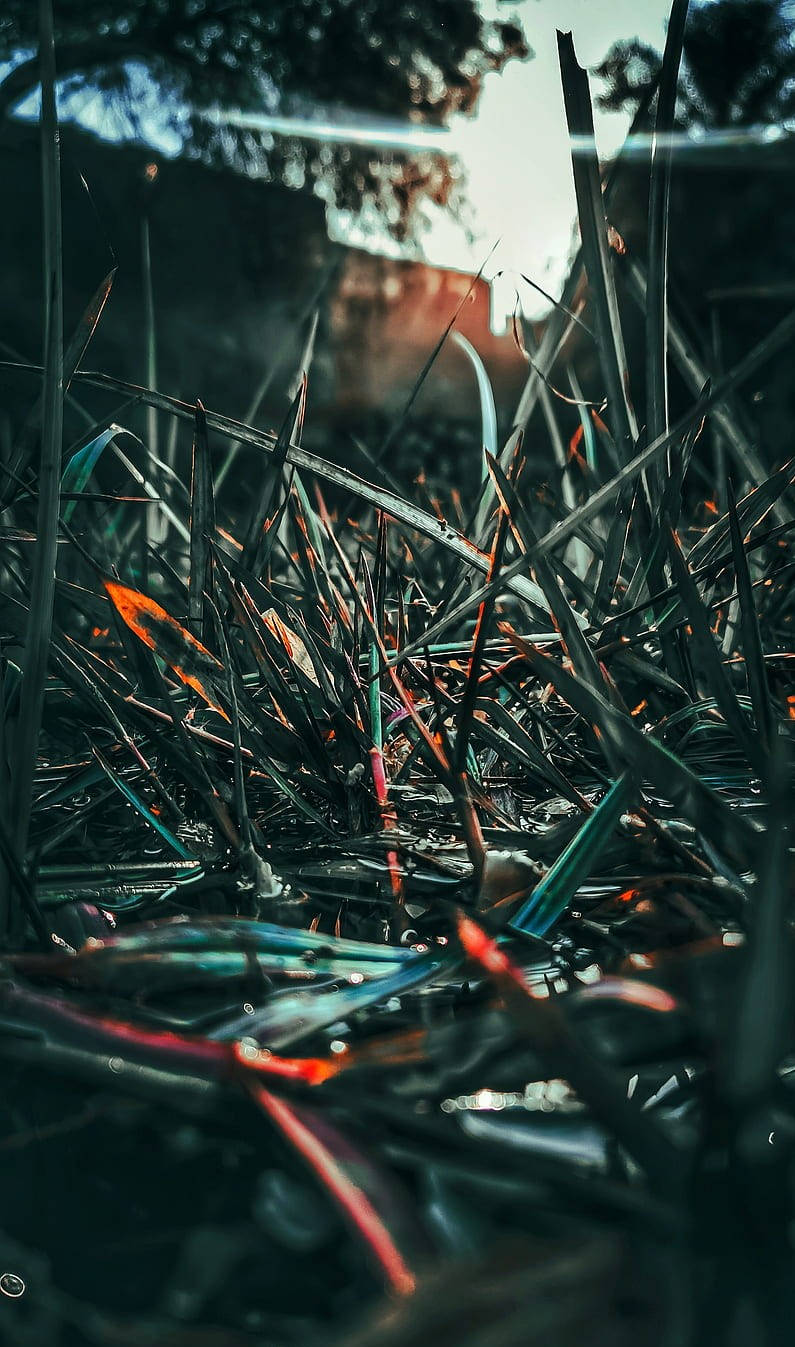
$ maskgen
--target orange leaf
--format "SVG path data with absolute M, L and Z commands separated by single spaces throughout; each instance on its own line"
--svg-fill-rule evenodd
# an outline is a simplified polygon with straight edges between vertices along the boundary
M 209 707 L 228 721 L 229 717 L 216 701 L 211 688 L 207 686 L 205 679 L 213 677 L 223 669 L 219 662 L 196 638 L 153 599 L 129 587 L 114 581 L 105 580 L 104 587 L 110 599 L 123 621 L 143 643 L 157 654 L 173 671 L 182 682 L 196 691 Z

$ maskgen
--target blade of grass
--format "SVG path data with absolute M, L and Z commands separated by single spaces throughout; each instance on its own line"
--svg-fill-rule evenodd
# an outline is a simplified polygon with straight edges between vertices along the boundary
M 498 454 L 497 431 L 497 418 L 493 390 L 485 367 L 478 353 L 469 341 L 460 332 L 453 332 L 453 340 L 468 357 L 473 367 L 477 381 L 481 410 L 481 435 L 482 449 L 496 459 Z M 491 504 L 488 494 L 483 493 L 478 507 L 472 531 L 475 540 L 479 542 L 483 533 Z M 484 483 L 487 477 L 487 467 L 484 459 L 481 477 Z
M 668 387 L 667 364 L 668 332 L 667 296 L 668 288 L 668 223 L 672 148 L 670 135 L 674 125 L 678 79 L 689 0 L 673 0 L 669 19 L 659 85 L 657 109 L 652 141 L 648 214 L 648 283 L 646 295 L 646 401 L 648 434 L 651 440 L 664 433 L 668 426 Z
M 76 370 L 92 338 L 110 294 L 116 271 L 115 267 L 103 280 L 92 297 L 63 355 L 63 371 L 64 393 L 68 390 Z M 43 397 L 38 398 L 20 433 L 18 446 L 9 465 L 9 470 L 18 477 L 22 475 L 34 452 L 41 427 L 44 406 Z M 13 479 L 0 490 L 0 503 L 7 504 L 13 497 Z
M 549 1074 L 562 1075 L 639 1164 L 655 1187 L 669 1189 L 677 1184 L 685 1157 L 648 1116 L 642 1118 L 638 1104 L 627 1096 L 625 1085 L 576 1038 L 556 998 L 548 993 L 543 999 L 528 986 L 518 965 L 469 916 L 459 913 L 457 923 L 459 940 L 468 957 L 494 981 L 523 1035 L 528 1036 Z
M 614 750 L 628 767 L 637 766 L 698 830 L 703 831 L 717 849 L 746 867 L 758 851 L 759 829 L 738 811 L 732 809 L 673 753 L 653 737 L 643 733 L 630 719 L 591 688 L 567 672 L 556 662 L 521 638 L 506 624 L 500 624 L 501 628 L 523 654 L 542 684 L 550 683 L 566 702 L 611 741 Z
M 292 435 L 302 415 L 307 385 L 304 379 L 284 419 L 274 446 L 272 460 L 267 469 L 270 479 L 267 492 L 251 515 L 241 555 L 241 565 L 249 570 L 258 569 L 263 543 L 271 550 L 286 503 L 290 485 L 284 487 L 282 476 Z M 283 500 L 280 507 L 278 503 L 281 495 Z
M 397 1296 L 409 1296 L 415 1290 L 416 1276 L 399 1248 L 390 1228 L 395 1221 L 390 1205 L 389 1212 L 392 1219 L 384 1213 L 384 1193 L 377 1187 L 375 1169 L 320 1114 L 304 1105 L 289 1104 L 257 1082 L 247 1081 L 249 1090 L 260 1108 L 295 1149 L 338 1206 L 345 1220 L 365 1244 L 391 1291 Z
M 205 592 L 211 592 L 211 554 L 210 542 L 215 532 L 215 515 L 211 464 L 205 412 L 202 402 L 196 399 L 195 424 L 192 453 L 190 531 L 189 605 L 188 612 L 189 624 L 195 636 L 202 641 L 205 627 Z
M 701 401 L 688 412 L 666 433 L 640 452 L 609 481 L 539 539 L 532 549 L 508 565 L 496 580 L 477 587 L 459 604 L 450 610 L 389 662 L 393 666 L 438 638 L 474 610 L 487 594 L 508 586 L 508 582 L 527 571 L 536 557 L 546 555 L 565 543 L 586 522 L 599 515 L 626 486 L 657 461 L 689 429 L 690 425 L 724 397 L 727 391 L 743 382 L 759 369 L 775 352 L 795 336 L 795 309 L 788 315 L 720 380 Z
M 630 397 L 627 365 L 617 297 L 612 272 L 602 190 L 594 142 L 594 128 L 587 73 L 577 62 L 571 33 L 558 32 L 558 50 L 569 135 L 594 148 L 573 150 L 572 161 L 585 267 L 594 302 L 598 345 L 615 437 L 622 448 L 624 459 L 629 456 L 637 439 L 638 429 Z
M 124 778 L 115 771 L 103 753 L 94 744 L 92 751 L 95 758 L 104 773 L 120 793 L 124 796 L 137 812 L 159 835 L 176 854 L 180 858 L 184 860 L 194 859 L 193 855 L 152 811 Z
M 630 771 L 626 770 L 611 787 L 513 918 L 510 924 L 515 928 L 537 936 L 544 936 L 563 913 L 580 887 L 590 874 L 637 790 L 637 784 Z
M 104 450 L 117 431 L 117 427 L 113 425 L 106 429 L 70 457 L 63 472 L 61 482 L 61 495 L 76 495 L 82 492 L 89 479 L 94 468 Z M 63 511 L 63 521 L 68 523 L 77 505 L 77 499 L 69 499 Z
M 777 1067 L 785 1054 L 792 1001 L 790 912 L 791 898 L 788 882 L 788 847 L 791 843 L 792 797 L 787 748 L 782 737 L 774 743 L 766 785 L 768 804 L 768 824 L 765 836 L 764 851 L 760 854 L 748 964 L 738 1006 L 733 1041 L 727 1054 L 728 1092 L 739 1105 L 758 1104 L 765 1094 L 773 1094 L 778 1088 Z
M 55 85 L 56 79 L 52 0 L 39 0 L 38 18 L 40 75 L 42 92 L 40 123 L 43 206 L 43 267 L 45 294 L 44 324 L 45 346 L 41 449 L 38 476 L 37 542 L 30 588 L 31 602 L 22 661 L 23 674 L 20 711 L 15 744 L 13 836 L 18 856 L 24 858 L 27 848 L 34 774 L 52 632 L 60 494 L 64 381 L 63 360 L 63 295 L 59 137 Z M 0 937 L 8 936 L 8 913 Z
M 229 719 L 218 703 L 213 684 L 223 672 L 221 664 L 188 630 L 180 625 L 163 607 L 147 596 L 132 588 L 111 580 L 104 580 L 104 587 L 112 604 L 124 622 L 141 642 L 161 658 L 185 685 L 196 691 L 209 708 Z
M 669 554 L 674 582 L 677 586 L 690 626 L 692 648 L 700 670 L 728 726 L 745 756 L 758 775 L 764 771 L 764 754 L 745 714 L 740 707 L 723 663 L 721 652 L 713 636 L 709 614 L 682 553 L 676 534 L 671 529 L 669 537 Z
M 742 639 L 746 675 L 756 726 L 764 754 L 771 751 L 775 731 L 774 718 L 767 678 L 763 649 L 749 568 L 738 518 L 736 499 L 733 486 L 730 479 L 727 483 L 727 492 L 733 557 L 740 611 Z

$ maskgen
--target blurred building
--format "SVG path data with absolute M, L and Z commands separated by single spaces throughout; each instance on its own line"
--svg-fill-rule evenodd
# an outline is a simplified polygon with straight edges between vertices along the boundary
M 526 369 L 511 335 L 493 336 L 489 321 L 489 286 L 482 280 L 412 262 L 395 261 L 329 242 L 323 204 L 316 198 L 185 159 L 164 160 L 137 146 L 111 144 L 67 125 L 62 136 L 65 323 L 67 338 L 105 272 L 117 266 L 112 294 L 84 364 L 141 385 L 146 382 L 148 334 L 145 303 L 144 222 L 148 233 L 154 320 L 156 382 L 160 390 L 243 418 L 257 389 L 266 385 L 260 425 L 279 422 L 300 365 L 309 316 L 317 306 L 319 319 L 310 379 L 310 421 L 315 442 L 325 423 L 338 429 L 347 418 L 400 412 L 426 360 L 471 286 L 455 326 L 470 340 L 487 366 L 503 420 L 511 418 Z M 0 222 L 0 336 L 4 356 L 38 362 L 42 346 L 41 197 L 37 126 L 8 119 L 0 130 L 0 169 L 5 205 Z M 447 342 L 417 402 L 417 413 L 464 420 L 479 417 L 475 375 L 463 351 Z M 0 373 L 0 406 L 12 421 L 28 407 L 33 388 L 29 378 Z

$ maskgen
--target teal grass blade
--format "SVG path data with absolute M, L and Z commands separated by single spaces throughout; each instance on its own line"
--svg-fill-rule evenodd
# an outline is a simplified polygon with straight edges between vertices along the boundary
M 635 776 L 626 770 L 615 782 L 537 886 L 511 923 L 514 928 L 536 936 L 544 935 L 565 910 L 579 887 L 589 875 L 636 791 Z

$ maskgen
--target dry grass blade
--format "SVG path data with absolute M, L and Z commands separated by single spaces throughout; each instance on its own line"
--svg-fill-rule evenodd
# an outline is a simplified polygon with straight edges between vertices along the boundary
M 196 691 L 207 706 L 228 720 L 225 711 L 219 706 L 214 684 L 222 674 L 222 665 L 187 629 L 181 626 L 160 604 L 138 591 L 114 581 L 106 580 L 104 586 L 113 606 L 125 624 L 143 644 L 158 655 L 173 671 L 182 683 Z

